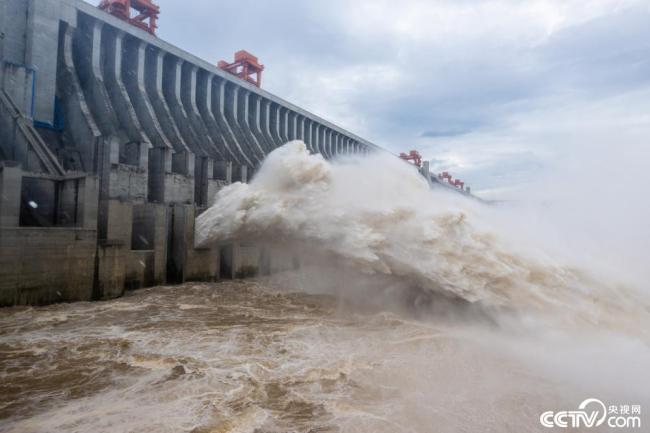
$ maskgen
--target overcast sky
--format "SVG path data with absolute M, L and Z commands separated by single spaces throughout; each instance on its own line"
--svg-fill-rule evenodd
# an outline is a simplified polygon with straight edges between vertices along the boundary
M 601 149 L 618 149 L 624 153 L 626 146 L 649 146 L 650 128 L 650 0 L 556 0 L 534 1 L 496 0 L 450 0 L 430 1 L 408 0 L 195 0 L 191 1 L 157 0 L 162 9 L 159 36 L 207 60 L 231 59 L 234 52 L 243 48 L 257 55 L 266 66 L 263 88 L 395 152 L 418 149 L 437 171 L 446 170 L 465 180 L 486 197 L 502 198 L 557 170 L 564 162 Z

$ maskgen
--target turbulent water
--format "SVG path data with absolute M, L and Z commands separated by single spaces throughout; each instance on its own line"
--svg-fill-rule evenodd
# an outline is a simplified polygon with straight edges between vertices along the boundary
M 383 286 L 396 286 L 421 289 L 423 293 L 460 300 L 487 310 L 508 310 L 518 314 L 550 312 L 559 319 L 573 323 L 603 323 L 613 327 L 638 331 L 638 320 L 647 320 L 647 304 L 639 300 L 640 293 L 568 265 L 527 244 L 525 240 L 511 233 L 487 206 L 443 190 L 433 191 L 413 167 L 389 155 L 380 154 L 360 159 L 343 159 L 332 164 L 318 155 L 310 154 L 302 142 L 294 141 L 270 154 L 259 173 L 250 184 L 236 184 L 219 192 L 216 205 L 197 219 L 197 239 L 204 244 L 231 239 L 250 239 L 275 245 L 284 242 L 289 250 L 300 251 L 300 256 L 324 268 L 333 265 L 340 273 L 342 267 L 369 278 L 357 278 L 347 292 L 360 291 L 358 284 L 370 279 L 375 292 Z
M 0 311 L 0 430 L 11 432 L 274 432 L 512 432 L 545 431 L 538 418 L 546 410 L 573 410 L 586 398 L 597 398 L 610 405 L 637 405 L 650 412 L 649 304 L 643 292 L 599 271 L 582 268 L 534 246 L 484 205 L 450 194 L 432 191 L 409 165 L 383 156 L 329 162 L 307 152 L 303 143 L 293 142 L 271 154 L 251 184 L 235 184 L 221 191 L 215 206 L 199 217 L 197 237 L 205 244 L 244 238 L 300 258 L 302 268 L 259 280 L 152 288 L 135 292 L 120 300 L 33 308 L 13 308 Z M 650 420 L 642 411 L 644 428 Z

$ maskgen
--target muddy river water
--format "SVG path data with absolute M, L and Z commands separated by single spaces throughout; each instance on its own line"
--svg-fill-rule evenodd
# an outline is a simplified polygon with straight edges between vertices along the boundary
M 152 288 L 135 292 L 123 298 L 106 302 L 3 309 L 0 314 L 0 430 L 10 432 L 363 432 L 540 431 L 539 413 L 564 405 L 572 408 L 585 397 L 580 386 L 568 386 L 564 375 L 550 373 L 515 355 L 518 349 L 501 343 L 481 331 L 380 309 L 359 311 L 334 297 L 280 290 L 262 281 L 238 281 Z

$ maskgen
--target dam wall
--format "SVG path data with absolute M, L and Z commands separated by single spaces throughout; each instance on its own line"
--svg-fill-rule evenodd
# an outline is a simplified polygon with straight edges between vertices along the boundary
M 0 305 L 37 304 L 65 301 L 106 299 L 122 295 L 124 290 L 166 283 L 241 277 L 294 265 L 292 258 L 238 242 L 200 250 L 194 246 L 194 220 L 207 207 L 221 188 L 233 182 L 245 182 L 252 178 L 267 154 L 291 139 L 302 139 L 310 150 L 329 158 L 342 154 L 378 151 L 378 146 L 224 71 L 219 68 L 114 17 L 81 0 L 0 0 Z

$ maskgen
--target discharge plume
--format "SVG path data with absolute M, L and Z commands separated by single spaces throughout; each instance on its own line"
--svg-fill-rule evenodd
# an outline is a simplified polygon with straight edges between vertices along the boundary
M 508 230 L 506 219 L 499 217 L 499 211 L 486 204 L 441 188 L 433 189 L 414 167 L 384 152 L 364 157 L 345 157 L 328 162 L 320 154 L 311 154 L 302 141 L 292 141 L 272 152 L 249 184 L 236 183 L 219 191 L 215 204 L 198 218 L 196 231 L 198 244 L 224 242 L 232 239 L 297 245 L 302 252 L 325 254 L 335 259 L 337 263 L 362 275 L 384 277 L 432 295 L 459 300 L 487 311 L 511 311 L 518 314 L 550 312 L 572 323 L 616 323 L 616 327 L 637 326 L 620 324 L 620 317 L 648 316 L 639 305 L 636 293 L 562 261 Z M 354 291 L 353 284 L 345 289 Z

